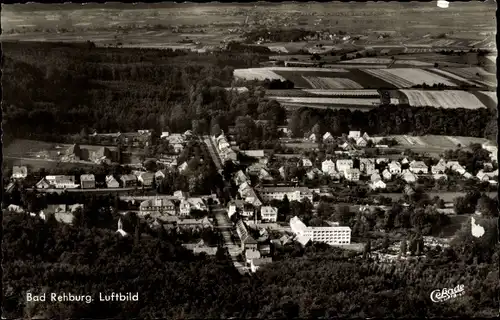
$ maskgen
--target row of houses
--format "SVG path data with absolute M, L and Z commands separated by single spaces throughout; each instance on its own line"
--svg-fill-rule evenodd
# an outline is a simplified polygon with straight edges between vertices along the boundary
M 353 140 L 356 146 L 361 147 L 366 147 L 372 139 L 366 132 L 362 135 L 360 131 L 350 131 L 347 136 L 348 140 Z M 310 134 L 307 139 L 313 142 L 317 142 L 321 140 L 323 143 L 327 144 L 335 142 L 335 137 L 329 132 L 327 132 L 321 136 L 314 133 Z M 347 141 L 340 147 L 344 149 L 349 149 L 349 147 L 352 147 L 350 141 Z
M 80 187 L 83 189 L 96 189 L 96 178 L 94 174 L 85 174 L 80 176 L 80 184 L 76 184 L 76 177 L 71 175 L 47 175 L 34 185 L 38 189 L 74 189 Z M 131 174 L 121 175 L 118 180 L 112 175 L 107 175 L 105 179 L 106 188 L 135 187 L 138 185 L 138 181 L 143 187 L 151 187 L 155 178 L 155 174 L 148 172 L 135 172 L 135 174 Z
M 215 138 L 215 142 L 217 150 L 221 159 L 223 163 L 226 161 L 237 161 L 237 155 L 235 151 L 231 148 L 231 146 L 223 132 L 219 135 L 219 136 Z
M 187 197 L 181 198 L 178 207 L 174 202 L 172 197 L 166 196 L 168 197 L 157 196 L 153 198 L 145 200 L 141 202 L 139 207 L 141 216 L 145 216 L 148 215 L 160 218 L 164 216 L 186 216 L 190 215 L 191 211 L 194 210 L 207 211 L 208 207 L 202 198 L 196 197 Z
M 137 132 L 119 133 L 121 132 L 113 133 L 99 133 L 95 132 L 89 135 L 88 138 L 89 142 L 93 144 L 105 145 L 139 147 L 139 148 L 149 146 L 152 144 L 152 130 L 138 130 Z
M 255 238 L 250 235 L 249 231 L 242 220 L 238 220 L 236 224 L 236 230 L 240 241 L 241 249 L 244 253 L 244 257 L 246 264 L 250 269 L 254 273 L 263 265 L 271 263 L 273 259 L 269 256 L 271 253 L 270 246 L 268 242 L 268 237 L 264 229 L 261 233 L 262 237 L 256 240 Z
M 162 132 L 160 138 L 162 140 L 168 141 L 169 145 L 173 148 L 174 152 L 177 154 L 181 153 L 184 149 L 186 145 L 189 140 L 193 135 L 192 131 L 188 129 L 185 133 L 181 134 L 176 133 Z

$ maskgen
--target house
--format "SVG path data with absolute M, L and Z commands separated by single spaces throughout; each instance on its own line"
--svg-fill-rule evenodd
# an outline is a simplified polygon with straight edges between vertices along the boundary
M 46 209 L 43 209 L 40 215 L 44 220 L 48 218 L 52 214 L 58 222 L 69 224 L 72 224 L 74 217 L 74 213 L 78 210 L 82 210 L 84 206 L 81 204 L 68 205 L 64 204 L 57 204 L 53 205 L 48 205 Z
M 283 200 L 286 195 L 289 201 L 301 201 L 306 198 L 312 202 L 313 198 L 312 192 L 309 188 L 305 187 L 263 187 L 258 190 L 261 196 L 264 201 L 270 201 L 274 199 L 279 200 Z
M 376 172 L 372 174 L 370 178 L 371 181 L 373 182 L 379 180 L 381 180 L 381 177 L 379 173 L 377 172 Z
M 490 176 L 482 170 L 480 170 L 476 175 L 476 176 L 480 181 L 484 181 L 488 182 L 490 180 Z
M 243 206 L 241 213 L 241 215 L 245 220 L 248 219 L 253 218 L 255 214 L 255 210 L 253 205 L 249 203 L 244 203 Z
M 182 199 L 180 202 L 179 207 L 179 214 L 182 216 L 187 216 L 190 214 L 191 210 L 191 205 L 186 199 Z
M 42 178 L 39 182 L 35 184 L 35 187 L 38 189 L 48 189 L 52 187 L 52 185 L 46 178 Z
M 260 159 L 265 157 L 264 150 L 240 150 L 241 153 L 249 157 L 251 157 L 255 158 Z
M 350 244 L 351 238 L 351 230 L 349 227 L 341 226 L 317 227 L 309 227 L 304 224 L 296 215 L 290 221 L 290 227 L 293 233 L 298 237 L 304 237 L 305 243 L 307 243 L 309 239 L 314 242 L 321 242 L 326 243 L 331 245 L 344 244 Z
M 395 161 L 393 161 L 389 163 L 388 168 L 389 172 L 393 175 L 397 175 L 401 173 L 402 172 L 402 168 L 400 163 Z
M 446 168 L 446 163 L 442 158 L 435 166 L 431 166 L 431 170 L 432 174 L 441 174 L 445 172 Z
M 414 160 L 410 163 L 409 170 L 412 172 L 416 174 L 427 174 L 428 172 L 428 168 L 426 164 L 422 161 L 418 161 Z
M 384 180 L 390 180 L 392 179 L 392 175 L 389 171 L 388 169 L 384 169 L 383 173 L 382 171 L 382 176 Z
M 120 178 L 121 184 L 122 182 L 122 187 L 126 188 L 127 187 L 135 187 L 137 184 L 137 178 L 135 175 L 131 174 L 126 174 L 128 175 L 122 175 Z
M 161 170 L 159 170 L 154 174 L 154 178 L 156 181 L 160 181 L 166 177 L 165 173 Z
M 378 158 L 374 161 L 376 161 L 376 164 L 389 163 L 389 159 L 385 158 Z
M 86 175 L 81 175 L 80 180 L 82 190 L 83 189 L 95 189 L 96 186 L 95 181 L 95 176 L 92 174 L 84 174 Z
M 251 263 L 250 268 L 252 273 L 255 273 L 258 269 L 264 265 L 271 263 L 272 263 L 272 258 L 268 257 L 264 258 L 255 259 L 251 260 Z
M 362 137 L 366 142 L 367 140 L 367 142 L 371 140 L 371 139 L 367 132 L 365 132 Z
M 299 161 L 298 166 L 300 166 L 300 164 L 304 167 L 312 167 L 313 164 L 312 163 L 310 159 L 304 158 L 300 160 Z
M 144 187 L 151 187 L 153 184 L 154 178 L 154 174 L 149 172 L 142 172 L 138 177 L 138 179 Z
M 242 220 L 238 220 L 236 224 L 236 230 L 238 235 L 240 239 L 242 250 L 244 251 L 248 249 L 253 250 L 258 250 L 258 244 L 256 240 L 249 234 L 247 229 L 243 221 Z
M 77 188 L 78 186 L 75 182 L 75 176 L 57 175 L 53 175 L 55 176 L 46 176 L 45 179 L 52 185 L 56 188 L 59 189 L 71 188 L 72 189 Z
M 330 143 L 334 141 L 334 138 L 330 132 L 326 132 L 323 136 L 323 143 Z
M 141 215 L 161 213 L 160 214 L 176 215 L 175 204 L 170 200 L 165 198 L 156 197 L 153 199 L 149 199 L 141 202 L 140 207 L 140 211 Z
M 463 175 L 463 176 L 465 179 L 469 179 L 473 178 L 473 175 L 468 172 L 465 172 Z
M 346 170 L 344 175 L 345 179 L 346 179 L 350 181 L 359 181 L 360 175 L 360 173 L 359 169 L 351 169 L 353 168 Z
M 451 170 L 459 174 L 464 175 L 466 172 L 466 170 L 462 165 L 458 164 L 454 164 L 451 168 Z
M 336 160 L 336 166 L 338 171 L 344 173 L 348 170 L 352 168 L 353 168 L 353 160 L 349 159 L 340 159 Z
M 400 162 L 403 164 L 408 164 L 409 162 L 407 158 L 406 157 Z
M 283 166 L 281 166 L 278 171 L 279 171 L 280 175 L 282 179 L 286 179 L 286 174 L 285 167 Z
M 433 178 L 436 180 L 444 179 L 447 180 L 448 178 L 449 177 L 445 174 L 441 173 L 437 173 L 433 175 Z
M 367 142 L 364 138 L 360 137 L 361 138 L 357 138 L 356 141 L 356 145 L 360 147 L 365 147 L 367 146 Z
M 316 134 L 312 133 L 314 134 L 311 134 L 308 138 L 308 140 L 312 141 L 310 142 L 315 142 L 317 141 L 317 137 Z
M 177 228 L 182 229 L 196 229 L 200 230 L 205 229 L 213 229 L 213 225 L 207 217 L 205 217 L 201 219 L 189 219 L 174 217 L 166 216 L 166 218 L 175 218 L 175 220 L 172 220 Z
M 406 170 L 402 173 L 401 178 L 408 183 L 413 183 L 417 181 L 417 176 L 410 171 Z
M 340 146 L 341 148 L 346 151 L 353 150 L 353 148 L 350 143 L 346 142 L 345 142 L 341 145 Z
M 251 263 L 251 260 L 256 259 L 257 259 L 261 258 L 261 254 L 260 251 L 251 249 L 246 249 L 244 253 L 245 255 L 245 259 L 247 263 Z
M 207 211 L 208 209 L 203 199 L 198 197 L 191 197 L 187 199 L 187 200 L 190 205 L 192 209 L 203 211 Z
M 374 190 L 380 189 L 384 189 L 386 188 L 386 184 L 380 179 L 371 182 L 370 187 Z
M 313 180 L 314 179 L 322 174 L 322 171 L 317 168 L 311 168 L 306 174 L 306 175 L 309 180 Z
M 348 138 L 350 138 L 356 140 L 361 137 L 361 132 L 359 131 L 349 131 Z
M 271 222 L 277 222 L 278 210 L 276 207 L 268 206 L 262 206 L 261 209 L 261 217 L 262 221 Z
M 178 168 L 178 170 L 181 174 L 182 173 L 188 168 L 188 166 L 187 162 L 182 163 Z
M 415 192 L 413 188 L 409 185 L 406 185 L 404 188 L 404 193 L 409 196 L 413 195 Z
M 322 162 L 322 172 L 328 175 L 331 175 L 336 173 L 336 168 L 335 163 L 331 160 L 329 159 Z
M 263 168 L 261 168 L 261 169 L 258 176 L 260 180 L 265 180 L 270 181 L 274 180 L 273 178 L 268 171 Z
M 269 245 L 266 240 L 266 243 L 259 243 L 258 246 L 258 251 L 260 252 L 261 256 L 269 256 L 271 254 L 271 250 L 270 245 Z
M 239 186 L 245 182 L 250 183 L 250 180 L 241 169 L 234 174 L 233 180 L 237 186 Z
M 179 200 L 185 199 L 186 200 L 188 199 L 189 195 L 188 193 L 180 190 L 174 192 L 173 196 Z
M 106 163 L 110 164 L 112 159 L 112 154 L 110 150 L 108 148 L 104 147 L 100 147 L 99 149 L 91 153 L 90 160 L 96 163 Z
M 23 179 L 27 177 L 27 167 L 25 166 L 13 166 L 12 173 L 12 178 L 15 179 Z
M 7 207 L 7 211 L 11 212 L 20 213 L 24 213 L 24 209 L 21 207 L 17 205 L 11 204 Z
M 120 187 L 119 182 L 115 179 L 113 175 L 109 175 L 107 176 L 106 176 L 105 180 L 107 188 L 118 188 Z
M 375 168 L 375 160 L 370 158 L 361 158 L 360 161 L 360 171 L 365 173 L 366 175 L 370 175 L 376 171 Z
M 183 151 L 184 147 L 184 145 L 180 143 L 176 143 L 172 145 L 174 152 L 174 153 L 179 154 Z

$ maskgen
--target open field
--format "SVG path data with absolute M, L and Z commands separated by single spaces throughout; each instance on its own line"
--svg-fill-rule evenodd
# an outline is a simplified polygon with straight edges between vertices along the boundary
M 417 85 L 425 84 L 430 85 L 439 84 L 441 83 L 448 86 L 455 86 L 457 85 L 449 81 L 442 77 L 421 69 L 409 68 L 397 68 L 393 69 L 386 69 L 382 70 L 378 69 L 374 70 L 370 69 L 363 70 L 384 80 L 402 88 Z
M 496 94 L 496 92 L 486 91 L 480 91 L 479 93 L 483 95 L 485 95 L 489 98 L 496 104 L 498 104 L 497 92 Z
M 363 87 L 359 84 L 350 79 L 342 78 L 338 78 L 316 77 L 312 77 L 302 76 L 314 89 L 362 89 Z
M 407 98 L 410 106 L 419 107 L 453 108 L 460 108 L 471 109 L 486 108 L 486 106 L 475 96 L 471 93 L 457 90 L 433 91 L 415 90 L 400 90 Z
M 449 203 L 453 202 L 455 198 L 464 196 L 467 194 L 464 192 L 430 192 L 426 194 L 428 194 L 430 198 L 437 196 L 442 199 L 446 202 Z M 396 200 L 400 199 L 405 195 L 401 193 L 380 193 L 380 195 L 391 198 L 391 199 Z M 488 193 L 486 193 L 490 198 L 494 198 L 499 194 L 492 192 Z
M 93 168 L 98 165 L 88 162 L 84 163 L 80 162 L 61 162 L 56 160 L 44 159 L 12 157 L 8 156 L 4 156 L 4 164 L 10 167 L 15 166 L 27 166 L 30 170 L 51 169 L 61 169 L 84 168 Z
M 455 136 L 428 135 L 422 136 L 396 135 L 391 135 L 386 137 L 389 138 L 394 139 L 398 142 L 398 146 L 406 148 L 415 149 L 415 148 L 420 149 L 424 152 L 440 150 L 443 151 L 457 148 L 458 144 L 462 146 L 468 146 L 472 143 L 478 143 L 482 144 L 488 142 L 489 140 L 482 138 L 471 137 Z M 382 138 L 380 137 L 372 137 L 376 143 L 378 141 Z
M 435 68 L 431 69 L 428 70 L 452 80 L 464 83 L 464 84 L 473 85 L 477 85 L 477 84 L 462 77 L 456 75 L 447 71 Z
M 394 65 L 397 69 L 397 67 L 406 66 L 425 67 L 429 67 L 433 66 L 433 63 L 420 61 L 418 60 L 412 60 L 408 59 L 406 60 L 395 60 L 393 67 Z
M 271 96 L 270 99 L 274 99 L 281 103 L 286 105 L 287 102 L 293 103 L 308 104 L 322 104 L 326 105 L 330 104 L 335 105 L 342 105 L 347 106 L 351 105 L 368 106 L 377 106 L 381 103 L 379 98 L 366 98 L 362 97 L 358 98 L 330 98 L 292 97 L 275 97 Z
M 303 91 L 317 95 L 326 96 L 347 96 L 370 97 L 379 97 L 380 95 L 378 91 L 377 90 L 369 89 L 349 90 L 345 90 L 313 89 L 305 89 L 301 90 Z
M 246 69 L 234 69 L 234 77 L 238 79 L 251 80 L 258 80 L 262 81 L 267 79 L 272 80 L 278 80 L 285 81 L 286 79 L 272 71 L 267 68 L 250 68 Z
M 393 60 L 389 58 L 379 58 L 367 57 L 365 58 L 359 58 L 351 60 L 343 61 L 341 62 L 344 63 L 350 63 L 369 64 L 389 64 L 393 62 Z
M 497 85 L 496 75 L 486 71 L 482 68 L 478 67 L 472 67 L 468 68 L 445 68 L 445 70 L 451 73 L 461 77 L 470 80 L 474 80 L 485 85 L 493 87 Z

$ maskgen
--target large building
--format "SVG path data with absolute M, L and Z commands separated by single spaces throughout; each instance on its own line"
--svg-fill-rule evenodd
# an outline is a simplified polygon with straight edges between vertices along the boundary
M 260 188 L 259 193 L 261 197 L 264 201 L 270 201 L 274 199 L 279 200 L 283 200 L 286 194 L 289 201 L 301 201 L 307 197 L 312 203 L 313 197 L 312 192 L 309 188 L 305 187 L 270 187 L 268 188 Z
M 350 227 L 340 226 L 318 227 L 308 227 L 297 217 L 293 217 L 290 221 L 290 226 L 293 233 L 300 237 L 307 238 L 314 242 L 322 242 L 331 245 L 335 245 L 350 244 L 351 238 L 351 231 Z

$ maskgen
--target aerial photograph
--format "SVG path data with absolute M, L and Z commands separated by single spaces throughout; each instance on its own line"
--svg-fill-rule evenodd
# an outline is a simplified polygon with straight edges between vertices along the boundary
M 1 8 L 2 82 L 2 254 L 3 288 L 2 319 L 250 319 L 497 318 L 500 310 L 498 192 L 496 1 L 448 2 L 440 0 L 425 2 L 325 2 L 173 3 L 3 4 Z

